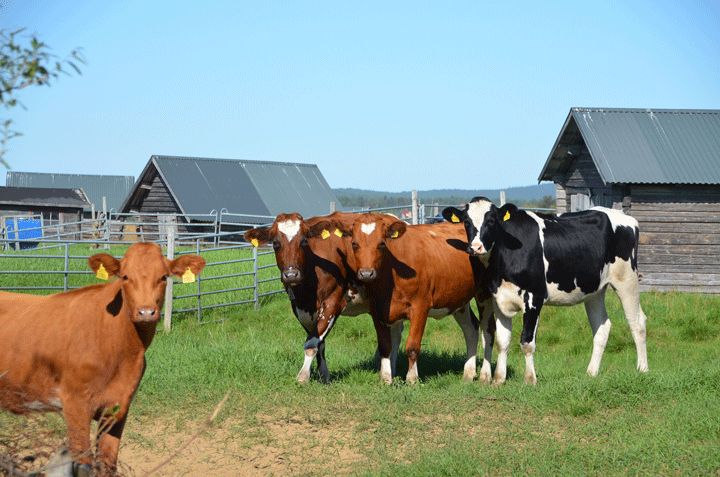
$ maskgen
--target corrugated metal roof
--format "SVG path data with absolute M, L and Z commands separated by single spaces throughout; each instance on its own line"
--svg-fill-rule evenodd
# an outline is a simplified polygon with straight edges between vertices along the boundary
M 8 171 L 6 181 L 7 186 L 20 187 L 61 188 L 82 188 L 90 202 L 95 204 L 97 210 L 102 209 L 102 196 L 106 197 L 108 209 L 119 209 L 125 200 L 127 195 L 133 187 L 135 177 L 129 176 L 102 175 L 67 174 L 43 173 Z M 88 204 L 87 210 L 91 209 Z
M 134 188 L 147 181 L 155 168 L 183 213 L 188 214 L 206 214 L 214 210 L 218 211 L 224 208 L 230 213 L 257 215 L 276 215 L 282 212 L 296 211 L 305 216 L 325 214 L 329 212 L 331 200 L 340 206 L 334 193 L 327 183 L 316 165 L 310 164 L 168 156 L 153 155 Z M 123 206 L 125 212 L 138 205 L 133 203 L 134 189 Z
M 89 205 L 82 190 L 78 189 L 52 188 L 22 187 L 0 187 L 0 205 L 40 207 L 47 207 L 70 208 L 81 209 Z
M 570 159 L 562 146 L 571 146 L 576 140 L 579 132 L 603 180 L 608 183 L 699 184 L 720 184 L 720 110 L 621 109 L 607 108 L 572 108 L 539 177 L 539 181 L 552 180 L 555 173 Z

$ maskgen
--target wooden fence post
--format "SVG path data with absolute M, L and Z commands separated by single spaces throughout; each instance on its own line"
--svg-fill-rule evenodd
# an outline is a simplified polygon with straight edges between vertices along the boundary
M 418 194 L 416 190 L 412 190 L 412 196 L 411 194 L 412 199 L 411 214 L 412 219 L 411 220 L 412 224 L 414 225 L 418 224 Z
M 163 326 L 165 331 L 167 332 L 171 331 L 173 295 L 173 281 L 172 277 L 168 277 L 166 284 L 165 297 L 164 313 Z M 167 233 L 167 256 L 170 260 L 174 259 L 174 247 L 175 237 L 174 230 L 170 228 Z
M 499 194 L 500 194 L 499 201 L 499 205 L 501 206 L 505 205 L 506 201 L 506 194 L 504 190 L 501 190 Z
M 253 246 L 253 259 L 254 285 L 253 289 L 254 299 L 254 307 L 256 310 L 259 309 L 259 277 L 258 248 Z

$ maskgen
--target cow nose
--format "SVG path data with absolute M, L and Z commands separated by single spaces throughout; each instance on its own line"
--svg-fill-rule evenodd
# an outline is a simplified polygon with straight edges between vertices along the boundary
M 142 321 L 148 321 L 155 320 L 158 315 L 157 307 L 140 307 L 137 312 L 138 318 Z
M 359 269 L 357 273 L 358 279 L 364 282 L 373 281 L 376 277 L 376 270 L 371 268 L 361 268 L 363 269 Z
M 300 270 L 294 267 L 289 267 L 284 269 L 282 273 L 282 281 L 288 284 L 297 283 L 302 280 L 302 274 Z

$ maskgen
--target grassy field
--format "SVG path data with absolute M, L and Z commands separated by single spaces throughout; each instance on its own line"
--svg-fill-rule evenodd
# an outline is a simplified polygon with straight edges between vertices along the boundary
M 373 368 L 374 332 L 369 317 L 341 318 L 328 340 L 327 353 L 333 383 L 297 385 L 294 378 L 301 364 L 304 336 L 284 297 L 278 297 L 256 312 L 250 307 L 215 312 L 225 323 L 200 325 L 193 319 L 180 320 L 170 334 L 159 334 L 148 353 L 148 369 L 131 410 L 120 458 L 138 476 L 171 454 L 197 432 L 196 440 L 160 471 L 160 475 L 457 475 L 719 475 L 720 465 L 720 297 L 671 293 L 642 295 L 642 301 L 648 320 L 648 349 L 651 372 L 642 375 L 635 372 L 635 349 L 615 295 L 608 293 L 608 308 L 614 324 L 599 376 L 593 379 L 584 375 L 591 351 L 591 337 L 583 307 L 545 308 L 538 333 L 538 386 L 523 385 L 524 361 L 518 347 L 520 320 L 516 320 L 507 384 L 500 387 L 461 382 L 464 347 L 461 332 L 452 318 L 428 323 L 419 364 L 421 384 L 409 387 L 398 378 L 393 386 L 382 386 Z M 203 433 L 203 422 L 229 389 L 231 395 L 214 423 Z M 0 428 L 9 434 L 25 421 L 0 414 Z M 57 418 L 43 418 L 40 426 L 62 429 Z M 398 367 L 402 377 L 407 370 L 406 358 L 401 354 Z

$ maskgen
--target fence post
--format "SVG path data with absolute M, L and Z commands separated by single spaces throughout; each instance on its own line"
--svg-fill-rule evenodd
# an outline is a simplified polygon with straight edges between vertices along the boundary
M 506 201 L 506 195 L 504 190 L 501 190 L 500 192 L 499 203 L 500 201 L 499 205 L 501 206 L 505 205 Z
M 172 277 L 168 277 L 166 284 L 165 297 L 163 327 L 166 332 L 171 331 L 173 296 L 173 281 Z M 174 231 L 172 228 L 168 230 L 167 239 L 167 256 L 170 260 L 174 259 L 174 254 L 175 236 Z
M 105 231 L 105 239 L 108 243 L 104 244 L 103 249 L 109 249 L 110 234 L 110 230 L 107 212 L 107 200 L 106 196 L 102 196 L 103 219 L 106 230 Z
M 414 225 L 418 224 L 418 194 L 416 190 L 412 190 L 412 201 L 411 210 L 412 224 Z
M 336 212 L 336 207 L 337 209 L 336 202 L 334 201 L 330 201 L 330 205 L 329 209 L 330 213 L 332 213 Z
M 197 283 L 197 315 L 198 321 L 199 323 L 202 319 L 201 294 L 201 279 L 199 274 L 196 279 Z M 196 239 L 196 251 L 197 255 L 200 255 L 200 239 Z
M 68 291 L 68 282 L 69 260 L 69 244 L 65 242 L 64 251 L 64 282 L 63 287 L 64 291 Z
M 253 253 L 253 261 L 254 283 L 254 307 L 256 310 L 259 309 L 259 277 L 258 248 L 256 247 L 252 247 Z

